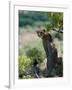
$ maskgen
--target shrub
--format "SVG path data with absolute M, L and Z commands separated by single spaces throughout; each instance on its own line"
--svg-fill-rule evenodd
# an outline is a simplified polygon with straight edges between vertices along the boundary
M 41 52 L 43 51 L 36 47 L 34 48 L 30 48 L 29 51 L 28 49 L 26 53 L 28 57 L 29 57 L 33 60 L 37 59 L 36 60 L 39 62 L 37 63 L 41 63 L 44 59 L 45 57 L 43 52 Z
M 19 56 L 19 60 L 18 58 L 19 62 L 19 77 L 22 78 L 24 74 L 26 74 L 28 69 L 32 68 L 31 67 L 31 62 L 30 57 L 29 59 L 26 55 L 23 55 Z

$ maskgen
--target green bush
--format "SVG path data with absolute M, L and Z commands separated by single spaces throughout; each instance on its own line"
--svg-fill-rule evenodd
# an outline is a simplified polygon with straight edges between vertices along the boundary
M 29 48 L 31 49 L 27 50 L 26 55 L 32 59 L 32 60 L 36 60 L 35 59 L 39 62 L 37 63 L 41 63 L 44 59 L 45 57 L 43 52 L 41 52 L 43 51 L 36 47 L 34 48 Z
M 46 24 L 45 25 L 47 31 L 53 30 L 52 29 L 52 24 L 50 23 Z
M 19 13 L 19 27 L 22 27 L 28 25 L 32 25 L 30 26 L 34 25 L 34 23 L 39 21 L 42 22 L 49 20 L 48 19 L 48 13 L 46 12 L 32 11 L 26 11 L 20 10 Z
M 31 62 L 30 57 L 29 59 L 26 55 L 23 55 L 19 56 L 19 60 L 18 58 L 19 62 L 19 77 L 22 78 L 23 78 L 23 75 L 27 73 L 28 69 L 32 68 L 31 67 Z

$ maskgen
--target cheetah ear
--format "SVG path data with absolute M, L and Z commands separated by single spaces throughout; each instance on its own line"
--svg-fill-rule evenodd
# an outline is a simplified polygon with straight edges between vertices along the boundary
M 46 30 L 44 29 L 41 31 L 46 32 Z

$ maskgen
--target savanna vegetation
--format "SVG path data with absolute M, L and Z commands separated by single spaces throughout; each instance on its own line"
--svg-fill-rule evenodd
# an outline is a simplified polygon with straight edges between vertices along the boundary
M 55 45 L 58 51 L 58 57 L 63 57 L 63 13 L 61 12 L 47 12 L 31 11 L 27 11 L 19 10 L 19 15 L 18 13 L 19 19 L 19 40 L 18 42 L 19 46 L 18 51 L 19 49 L 18 53 L 19 51 L 18 56 L 18 66 L 19 74 L 19 78 L 22 79 L 34 78 L 32 74 L 32 69 L 34 61 L 35 60 L 37 60 L 38 65 L 40 72 L 40 76 L 44 78 L 45 77 L 46 61 L 46 55 L 43 47 L 42 40 L 39 38 L 38 37 L 36 33 L 36 31 L 39 27 L 41 28 L 45 28 L 45 30 L 51 34 L 53 38 Z M 60 76 L 58 75 L 62 76 L 63 74 L 63 63 L 62 63 L 60 64 L 59 65 L 59 66 L 56 71 L 57 72 L 57 76 Z M 59 68 L 60 67 L 62 68 Z

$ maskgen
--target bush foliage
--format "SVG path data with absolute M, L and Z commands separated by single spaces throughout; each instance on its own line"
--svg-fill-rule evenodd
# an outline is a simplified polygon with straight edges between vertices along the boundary
M 44 56 L 42 51 L 38 48 L 30 48 L 26 53 L 26 55 L 32 59 L 32 60 L 36 60 L 35 59 L 39 62 L 37 63 L 41 63 L 44 59 L 46 57 Z
M 31 68 L 31 62 L 30 57 L 29 59 L 26 55 L 23 55 L 19 56 L 19 60 L 18 58 L 19 62 L 19 77 L 21 77 L 22 78 L 25 73 L 26 75 L 27 69 Z

